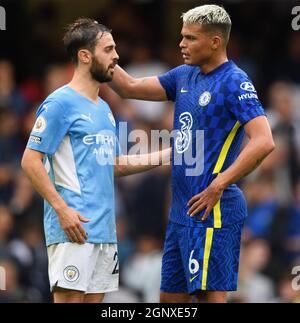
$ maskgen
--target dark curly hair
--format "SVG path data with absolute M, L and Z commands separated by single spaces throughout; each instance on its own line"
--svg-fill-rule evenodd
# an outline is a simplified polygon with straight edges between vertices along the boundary
M 73 63 L 78 64 L 78 58 L 77 54 L 80 49 L 87 49 L 93 52 L 95 48 L 97 40 L 101 38 L 104 33 L 111 33 L 110 29 L 94 20 L 89 18 L 79 18 L 73 23 L 67 26 L 65 34 L 63 38 L 63 41 L 67 51 L 68 55 Z M 100 38 L 98 36 L 99 33 L 101 33 Z

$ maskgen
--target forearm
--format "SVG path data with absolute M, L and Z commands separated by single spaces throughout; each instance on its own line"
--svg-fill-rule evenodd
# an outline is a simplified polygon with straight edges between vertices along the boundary
M 121 156 L 117 159 L 115 169 L 115 176 L 120 177 L 134 174 L 147 171 L 162 165 L 166 165 L 170 163 L 171 155 L 171 148 L 166 149 L 155 152 L 149 154 L 137 155 L 127 155 Z
M 90 220 L 82 215 L 77 211 L 71 208 L 70 209 L 56 190 L 50 179 L 42 162 L 42 153 L 28 149 L 26 149 L 22 161 L 22 168 L 30 180 L 33 186 L 48 203 L 53 207 L 57 214 L 61 226 L 70 242 L 82 244 L 88 239 L 87 234 L 81 223 L 82 222 L 89 222 Z
M 57 211 L 67 207 L 66 203 L 58 193 L 55 188 L 51 181 L 41 160 L 37 159 L 23 159 L 22 166 L 23 170 L 31 182 L 33 186 L 40 195 Z
M 116 93 L 123 98 L 130 98 L 130 85 L 134 83 L 134 78 L 130 76 L 127 72 L 118 65 L 116 65 L 114 74 L 113 81 L 109 83 L 109 84 Z
M 250 140 L 231 166 L 227 168 L 224 172 L 220 173 L 223 163 L 218 163 L 214 171 L 218 175 L 210 184 L 206 189 L 195 195 L 189 200 L 188 204 L 190 207 L 187 213 L 191 216 L 194 216 L 205 209 L 205 213 L 202 217 L 202 221 L 206 220 L 216 204 L 220 199 L 224 191 L 230 184 L 234 183 L 251 172 L 261 163 L 263 159 L 273 151 L 275 147 L 272 136 L 271 130 L 265 116 L 258 116 L 247 122 L 244 126 L 245 132 Z
M 134 78 L 130 76 L 127 72 L 117 65 L 115 68 L 114 74 L 113 81 L 108 84 L 123 98 L 153 101 L 163 101 L 167 100 L 167 96 L 165 91 L 161 84 L 156 76 L 141 78 Z
M 219 174 L 216 180 L 219 186 L 223 189 L 227 187 L 231 184 L 236 182 L 242 178 L 246 176 L 259 166 L 264 159 L 271 153 L 274 147 L 268 140 L 259 139 L 261 140 L 250 140 L 246 146 L 232 165 L 227 169 L 223 172 Z

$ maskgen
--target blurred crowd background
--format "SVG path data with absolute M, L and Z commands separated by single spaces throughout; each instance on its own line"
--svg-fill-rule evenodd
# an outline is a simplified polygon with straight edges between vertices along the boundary
M 255 172 L 239 183 L 245 193 L 248 202 L 249 212 L 243 235 L 238 292 L 230 293 L 229 302 L 300 302 L 300 291 L 292 288 L 292 268 L 300 265 L 300 181 L 299 177 L 300 147 L 300 31 L 293 31 L 291 10 L 299 1 L 280 0 L 276 1 L 232 0 L 222 1 L 156 0 L 103 0 L 99 1 L 67 0 L 11 0 L 0 1 L 0 5 L 5 7 L 7 16 L 7 30 L 0 33 L 0 265 L 6 269 L 7 291 L 0 291 L 0 302 L 51 302 L 48 283 L 46 250 L 43 234 L 43 201 L 35 192 L 20 168 L 20 160 L 35 119 L 35 113 L 42 100 L 50 93 L 70 80 L 73 68 L 67 61 L 62 42 L 64 26 L 82 16 L 93 17 L 113 30 L 121 65 L 133 76 L 158 75 L 182 63 L 179 47 L 181 23 L 180 18 L 181 13 L 195 6 L 207 3 L 223 4 L 232 17 L 233 27 L 228 50 L 229 57 L 248 73 L 255 84 L 270 121 L 276 144 L 276 149 Z M 116 180 L 117 229 L 119 244 L 120 272 L 120 291 L 106 295 L 105 302 L 157 302 L 159 298 L 160 272 L 163 243 L 171 195 L 170 188 L 170 167 L 162 167 L 146 173 Z M 117 121 L 127 121 L 129 130 L 142 129 L 148 132 L 152 129 L 172 129 L 173 103 L 158 103 L 122 100 L 105 85 L 100 87 L 100 94 L 111 106 Z

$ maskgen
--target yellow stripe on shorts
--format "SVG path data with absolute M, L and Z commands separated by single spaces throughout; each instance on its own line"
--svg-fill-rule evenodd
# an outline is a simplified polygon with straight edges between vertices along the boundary
M 203 261 L 202 280 L 202 284 L 201 288 L 202 290 L 206 290 L 207 276 L 208 270 L 208 266 L 210 254 L 212 243 L 214 228 L 207 228 L 206 231 L 206 237 L 205 244 Z
M 221 228 L 222 224 L 221 217 L 221 213 L 220 200 L 219 200 L 216 205 L 215 205 L 213 209 L 214 221 L 214 228 Z

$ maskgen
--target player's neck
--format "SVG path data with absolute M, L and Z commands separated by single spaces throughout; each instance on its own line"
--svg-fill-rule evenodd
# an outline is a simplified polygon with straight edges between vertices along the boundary
M 67 85 L 96 104 L 98 104 L 99 87 L 99 83 L 91 78 L 89 72 L 84 72 L 76 70 L 75 71 L 72 80 Z
M 209 73 L 224 63 L 228 61 L 227 55 L 226 54 L 222 54 L 220 55 L 219 55 L 210 59 L 210 60 L 200 66 L 201 70 L 202 73 L 205 74 Z

